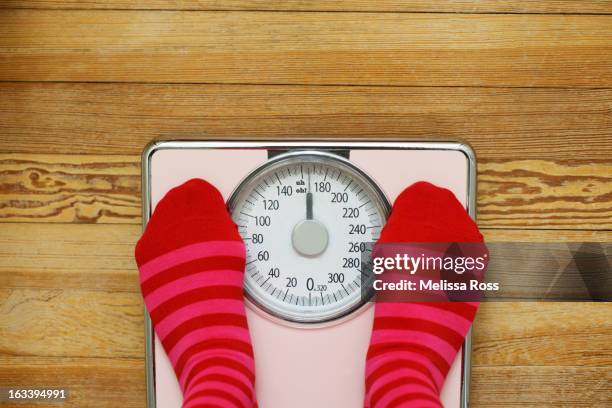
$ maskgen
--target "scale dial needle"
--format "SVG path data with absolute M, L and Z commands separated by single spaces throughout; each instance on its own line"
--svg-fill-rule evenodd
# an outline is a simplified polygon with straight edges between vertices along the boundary
M 308 191 L 306 195 L 306 219 L 308 220 L 312 220 L 313 218 L 313 195 L 311 191 L 311 184 L 310 169 L 308 172 Z

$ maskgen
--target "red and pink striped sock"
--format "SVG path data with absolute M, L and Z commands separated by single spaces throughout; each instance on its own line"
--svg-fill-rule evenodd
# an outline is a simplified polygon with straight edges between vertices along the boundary
M 377 302 L 375 306 L 375 317 L 366 364 L 366 385 L 365 408 L 420 408 L 441 407 L 440 392 L 450 368 L 472 324 L 479 303 L 455 302 L 432 302 L 410 303 Z M 390 217 L 381 234 L 378 243 L 419 242 L 483 242 L 483 238 L 474 222 L 466 212 L 464 208 L 450 191 L 425 182 L 419 182 L 407 188 L 395 201 Z
M 256 406 L 254 391 L 254 361 L 243 301 L 243 277 L 245 262 L 245 247 L 227 211 L 221 194 L 211 185 L 203 180 L 193 179 L 167 193 L 157 206 L 135 251 L 140 273 L 141 290 L 154 327 L 173 366 L 183 393 L 183 407 L 239 407 L 250 408 Z

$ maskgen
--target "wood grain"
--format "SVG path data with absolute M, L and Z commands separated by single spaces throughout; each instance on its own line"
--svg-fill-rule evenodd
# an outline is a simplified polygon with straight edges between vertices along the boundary
M 549 407 L 553 408 L 587 406 L 593 408 L 605 408 L 610 406 L 612 402 L 612 376 L 610 367 L 595 368 L 591 367 L 481 367 L 475 366 L 472 371 L 470 407 Z
M 93 81 L 199 83 L 326 84 L 431 86 L 604 87 L 612 85 L 612 43 L 612 16 L 538 15 L 476 15 L 462 14 L 237 12 L 6 10 L 0 16 L 0 81 Z
M 8 221 L 53 222 L 98 223 L 139 223 L 141 218 L 140 203 L 140 160 L 138 156 L 93 156 L 0 154 L 0 220 Z
M 62 403 L 40 404 L 35 404 L 35 408 L 55 408 L 59 406 L 63 408 L 80 408 L 84 407 L 99 408 L 111 407 L 140 408 L 144 407 L 146 402 L 144 358 L 129 359 L 121 358 L 108 359 L 104 358 L 60 358 L 28 356 L 28 358 L 9 356 L 0 356 L 0 382 L 3 386 L 40 387 L 66 387 L 70 393 L 67 401 Z M 26 408 L 24 403 L 2 404 L 2 408 Z
M 0 154 L 0 222 L 107 223 L 140 223 L 140 156 L 48 155 Z M 606 161 L 480 160 L 478 177 L 478 203 L 479 223 L 482 227 L 497 228 L 515 227 L 612 229 L 612 162 Z
M 37 83 L 0 83 L 0 153 L 140 154 L 145 145 L 153 139 L 224 137 L 341 137 L 463 138 L 472 145 L 480 159 L 609 160 L 612 156 L 612 89 L 461 88 L 433 87 L 284 86 L 208 85 Z
M 592 0 L 587 2 L 575 0 L 557 0 L 535 1 L 519 0 L 510 2 L 498 0 L 441 0 L 433 2 L 422 0 L 379 0 L 375 2 L 367 0 L 288 0 L 280 1 L 258 0 L 147 0 L 101 0 L 89 1 L 85 4 L 79 0 L 5 0 L 0 4 L 0 8 L 78 9 L 130 9 L 153 10 L 264 10 L 311 11 L 361 11 L 384 12 L 446 12 L 469 13 L 591 13 L 608 14 L 612 13 L 612 3 L 608 0 Z
M 33 288 L 60 289 L 71 288 L 118 292 L 139 292 L 138 276 L 134 256 L 134 247 L 140 235 L 141 227 L 137 225 L 111 225 L 35 224 L 3 224 L 0 230 L 0 280 L 3 288 Z
M 0 289 L 0 349 L 2 355 L 17 356 L 75 357 L 138 358 L 144 356 L 144 308 L 141 295 L 137 293 L 72 290 L 58 289 L 49 290 L 29 289 Z
M 612 162 L 563 162 L 512 160 L 514 161 L 483 161 L 479 162 L 478 181 L 478 200 L 477 204 L 479 224 L 488 227 L 573 228 L 596 229 L 612 229 Z
M 612 303 L 546 303 L 524 302 L 490 302 L 481 304 L 474 326 L 473 349 L 472 357 L 474 365 L 499 366 L 545 365 L 556 366 L 612 366 L 612 322 L 610 318 L 612 311 Z

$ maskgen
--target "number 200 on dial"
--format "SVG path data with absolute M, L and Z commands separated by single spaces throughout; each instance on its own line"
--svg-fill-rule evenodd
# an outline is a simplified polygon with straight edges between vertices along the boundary
M 272 159 L 249 175 L 236 189 L 229 201 L 229 209 L 247 248 L 245 279 L 245 291 L 248 298 L 257 306 L 272 315 L 288 321 L 308 323 L 324 322 L 339 318 L 358 308 L 369 299 L 362 295 L 363 274 L 362 254 L 369 255 L 370 244 L 378 239 L 389 210 L 388 202 L 376 184 L 364 173 L 344 158 L 325 152 L 310 151 L 285 153 Z

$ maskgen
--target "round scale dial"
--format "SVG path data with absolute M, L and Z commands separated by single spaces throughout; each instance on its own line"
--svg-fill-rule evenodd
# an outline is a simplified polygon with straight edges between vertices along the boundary
M 369 254 L 370 244 L 378 239 L 389 210 L 388 202 L 376 184 L 364 173 L 344 158 L 325 152 L 309 151 L 288 153 L 272 159 L 249 175 L 238 187 L 229 200 L 229 209 L 247 248 L 245 279 L 245 291 L 248 298 L 264 311 L 288 321 L 310 323 L 329 321 L 344 316 L 367 302 L 371 294 L 361 292 L 364 281 L 362 254 Z

